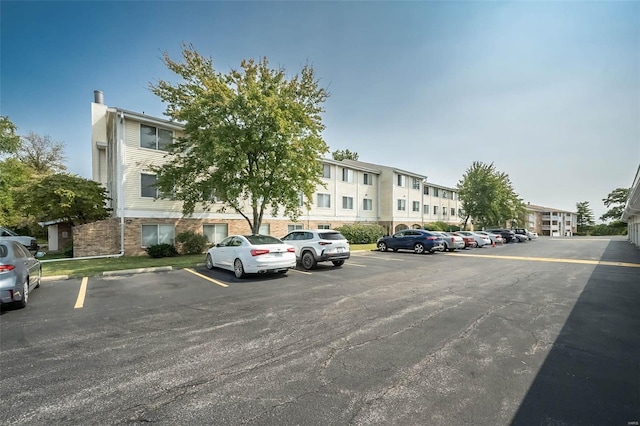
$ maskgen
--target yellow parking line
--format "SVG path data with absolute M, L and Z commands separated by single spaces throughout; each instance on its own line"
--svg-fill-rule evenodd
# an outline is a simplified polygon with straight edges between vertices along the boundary
M 211 278 L 197 272 L 189 268 L 184 268 L 184 270 L 195 275 L 213 283 L 223 287 L 228 287 L 228 285 L 220 281 Z
M 640 268 L 640 264 L 633 263 L 604 261 L 596 260 L 553 258 L 526 257 L 516 256 L 487 255 L 456 253 L 447 253 L 448 256 L 460 256 L 489 258 L 517 260 L 534 261 L 544 262 L 561 263 L 582 264 L 595 265 L 614 266 L 625 267 Z
M 312 275 L 312 273 L 303 271 L 296 269 L 291 269 L 289 270 L 294 271 L 299 273 L 308 275 Z
M 76 302 L 74 308 L 75 309 L 83 308 L 85 298 L 86 294 L 87 285 L 88 281 L 88 277 L 83 277 L 79 291 Z

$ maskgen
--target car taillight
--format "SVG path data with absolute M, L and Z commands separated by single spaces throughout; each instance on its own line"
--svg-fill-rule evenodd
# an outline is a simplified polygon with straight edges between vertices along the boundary
M 256 256 L 269 253 L 270 251 L 267 249 L 252 249 L 251 251 L 251 255 L 254 256 Z
M 7 272 L 12 270 L 16 268 L 15 267 L 14 265 L 0 265 L 0 272 Z
M 331 242 L 323 241 L 319 241 L 318 244 L 322 246 L 327 245 L 333 244 Z
M 295 253 L 295 248 L 291 247 L 286 250 L 289 252 Z

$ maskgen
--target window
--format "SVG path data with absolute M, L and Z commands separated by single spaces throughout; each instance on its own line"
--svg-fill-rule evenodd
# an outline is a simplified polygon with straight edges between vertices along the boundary
M 455 192 L 451 192 L 451 200 L 455 200 L 455 196 L 456 194 Z
M 322 177 L 325 178 L 330 179 L 331 177 L 331 166 L 328 164 L 323 164 L 323 172 Z
M 142 225 L 142 247 L 148 247 L 153 245 L 162 244 L 174 244 L 175 234 L 175 230 L 174 225 Z
M 438 213 L 438 206 L 433 206 L 433 215 L 437 215 Z
M 433 195 L 436 197 L 440 196 L 439 195 L 439 189 L 437 188 L 433 188 Z
M 420 179 L 416 178 L 413 178 L 412 181 L 412 188 L 415 189 L 420 189 Z
M 373 182 L 372 175 L 368 173 L 363 173 L 363 183 L 366 185 L 373 185 Z
M 397 177 L 397 186 L 402 187 L 406 186 L 405 185 L 405 176 L 400 174 L 398 174 Z
M 301 193 L 299 193 L 298 196 L 298 204 L 300 207 L 304 206 L 304 195 Z
M 352 210 L 353 208 L 353 197 L 342 197 L 342 208 Z
M 353 170 L 347 168 L 343 168 L 342 171 L 342 181 L 352 183 L 354 180 Z
M 423 194 L 425 195 L 429 195 L 429 188 L 428 186 L 424 186 L 423 189 Z
M 451 216 L 455 216 L 455 208 L 450 208 L 450 210 Z
M 169 146 L 172 144 L 173 136 L 173 131 L 142 124 L 140 126 L 140 147 L 159 150 L 167 151 Z
M 448 194 L 447 191 L 443 190 L 442 193 L 442 198 L 446 198 L 444 199 L 448 198 Z
M 289 224 L 287 227 L 287 232 L 291 232 L 295 230 L 299 230 L 303 229 L 303 225 L 301 224 Z
M 270 235 L 270 224 L 261 224 L 260 228 L 258 233 L 261 235 Z
M 571 221 L 566 221 L 566 225 L 569 226 L 571 225 Z
M 330 208 L 330 194 L 317 194 L 317 203 L 318 207 L 326 208 Z
M 442 209 L 442 215 L 445 216 L 447 215 L 447 209 L 448 208 L 444 207 Z
M 414 212 L 418 212 L 420 211 L 419 206 L 420 203 L 417 201 L 413 201 L 412 204 L 412 211 Z
M 460 217 L 464 217 L 463 212 L 460 208 L 458 211 L 459 218 Z
M 155 185 L 156 185 L 156 175 L 148 174 L 141 174 L 141 197 L 158 198 L 159 192 Z
M 204 224 L 203 227 L 203 233 L 208 239 L 209 243 L 216 244 L 220 242 L 228 236 L 228 224 Z
M 363 211 L 372 211 L 372 199 L 365 199 L 367 198 L 363 199 Z
M 425 204 L 424 206 L 423 204 L 423 213 L 425 214 L 429 214 L 430 210 L 429 209 L 429 205 Z
M 318 227 L 318 229 L 331 229 L 329 224 L 319 224 Z
M 406 201 L 403 199 L 398 199 L 397 202 L 397 210 L 400 211 L 405 211 L 406 209 Z

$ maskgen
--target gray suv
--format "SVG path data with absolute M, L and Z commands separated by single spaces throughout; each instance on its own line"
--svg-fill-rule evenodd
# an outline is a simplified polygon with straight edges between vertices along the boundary
M 343 265 L 346 259 L 350 259 L 350 249 L 349 244 L 345 237 L 338 231 L 325 229 L 318 230 L 295 230 L 280 239 L 294 247 L 297 260 L 307 270 L 313 269 L 319 262 L 331 261 L 334 265 L 338 267 Z

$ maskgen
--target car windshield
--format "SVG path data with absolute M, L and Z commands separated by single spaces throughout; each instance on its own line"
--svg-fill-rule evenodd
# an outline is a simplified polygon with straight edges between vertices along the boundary
M 326 240 L 345 240 L 346 238 L 339 232 L 323 232 L 319 233 L 319 238 Z
M 253 245 L 278 244 L 284 244 L 282 241 L 274 237 L 266 235 L 248 235 L 244 237 Z

